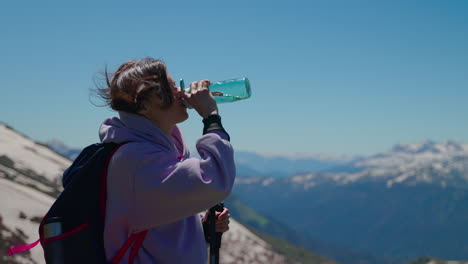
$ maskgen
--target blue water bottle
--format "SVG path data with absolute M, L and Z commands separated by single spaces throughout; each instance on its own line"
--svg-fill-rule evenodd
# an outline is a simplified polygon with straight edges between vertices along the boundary
M 208 88 L 214 97 L 216 102 L 219 104 L 224 103 L 228 103 L 237 101 L 247 99 L 251 97 L 251 91 L 250 82 L 248 78 L 242 78 L 238 79 L 235 79 L 220 81 L 211 82 Z M 180 88 L 186 92 L 186 93 L 190 93 L 190 87 L 185 88 L 185 84 L 183 79 L 180 79 Z

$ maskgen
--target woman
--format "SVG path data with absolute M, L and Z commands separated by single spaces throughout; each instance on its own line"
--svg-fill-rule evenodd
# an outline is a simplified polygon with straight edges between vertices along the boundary
M 110 261 L 131 235 L 146 230 L 148 232 L 135 258 L 135 263 L 207 263 L 207 247 L 202 224 L 206 210 L 226 198 L 232 190 L 235 174 L 233 151 L 228 135 L 222 126 L 215 100 L 208 90 L 209 81 L 205 80 L 191 83 L 191 94 L 186 94 L 177 87 L 162 61 L 149 58 L 137 60 L 126 62 L 114 73 L 111 80 L 107 79 L 108 87 L 99 90 L 100 94 L 111 108 L 118 111 L 120 117 L 109 118 L 101 125 L 99 133 L 102 142 L 124 143 L 113 156 L 109 164 L 108 177 L 105 230 L 104 234 L 106 257 Z M 187 120 L 188 114 L 184 101 L 190 104 L 203 119 L 204 127 L 203 134 L 196 144 L 201 159 L 190 158 L 177 124 Z M 227 232 L 229 221 L 229 212 L 225 210 L 217 216 L 217 232 Z M 126 263 L 129 256 L 128 251 L 120 263 Z

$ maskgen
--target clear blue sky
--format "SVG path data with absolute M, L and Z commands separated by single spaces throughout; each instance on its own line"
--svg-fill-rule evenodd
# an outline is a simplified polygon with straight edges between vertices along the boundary
M 451 140 L 468 142 L 468 1 L 461 0 L 433 1 L 392 0 L 386 1 L 315 0 L 293 1 L 72 1 L 3 1 L 0 5 L 0 120 L 37 140 L 58 139 L 73 147 L 81 147 L 97 141 L 98 126 L 107 117 L 116 113 L 91 105 L 88 91 L 94 87 L 93 77 L 107 66 L 112 70 L 125 61 L 146 56 L 163 59 L 174 78 L 183 78 L 187 81 L 202 79 L 220 80 L 237 77 L 249 77 L 252 84 L 253 97 L 246 101 L 219 105 L 225 126 L 231 135 L 236 149 L 269 153 L 314 153 L 371 154 L 389 149 L 395 143 L 428 140 L 440 141 Z M 190 120 L 181 125 L 187 142 L 193 147 L 203 125 L 192 111 Z

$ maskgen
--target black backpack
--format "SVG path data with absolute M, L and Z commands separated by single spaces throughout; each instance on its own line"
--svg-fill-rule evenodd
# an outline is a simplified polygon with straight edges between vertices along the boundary
M 40 239 L 36 243 L 11 249 L 9 255 L 30 249 L 40 241 L 43 247 L 46 263 L 78 263 L 101 264 L 106 263 L 104 244 L 104 230 L 106 203 L 107 169 L 112 156 L 122 144 L 108 143 L 97 143 L 84 148 L 68 169 L 64 172 L 62 180 L 64 189 L 49 210 L 39 226 Z M 129 262 L 132 262 L 148 231 L 144 231 L 139 233 L 131 235 L 111 262 L 118 263 L 133 244 Z M 54 233 L 57 226 L 61 229 Z

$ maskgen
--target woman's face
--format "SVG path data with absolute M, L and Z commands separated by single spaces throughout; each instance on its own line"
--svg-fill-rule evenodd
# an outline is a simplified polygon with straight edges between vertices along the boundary
M 168 108 L 162 110 L 167 110 L 166 114 L 170 117 L 174 119 L 173 120 L 176 124 L 184 121 L 188 119 L 187 107 L 185 105 L 181 99 L 181 94 L 184 92 L 178 87 L 170 74 L 167 74 L 168 80 L 172 90 L 172 94 L 174 99 L 172 105 Z
M 173 102 L 169 107 L 164 107 L 161 98 L 154 92 L 145 102 L 145 108 L 139 113 L 153 120 L 158 120 L 158 123 L 162 125 L 165 124 L 171 126 L 182 122 L 188 119 L 188 115 L 186 107 L 181 99 L 181 93 L 183 93 L 179 87 L 178 88 L 176 84 L 172 77 L 169 74 L 167 75 L 169 84 L 172 90 Z

